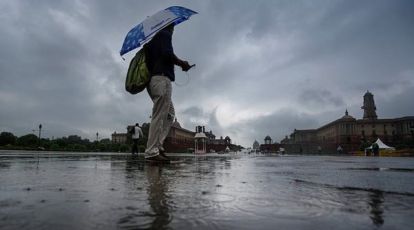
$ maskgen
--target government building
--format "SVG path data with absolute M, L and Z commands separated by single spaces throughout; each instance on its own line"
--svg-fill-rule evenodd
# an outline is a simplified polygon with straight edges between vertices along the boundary
M 376 107 L 373 94 L 367 91 L 363 98 L 363 106 L 364 114 L 362 119 L 357 119 L 352 116 L 346 111 L 342 117 L 325 125 L 316 129 L 311 129 L 303 130 L 295 129 L 293 133 L 285 137 L 281 142 L 281 146 L 285 149 L 287 153 L 334 153 L 340 148 L 345 153 L 359 150 L 365 146 L 376 141 L 378 137 L 386 144 L 394 147 L 406 142 L 414 142 L 414 116 L 407 116 L 398 118 L 386 119 L 378 119 L 376 112 Z
M 224 137 L 226 138 L 220 137 L 218 140 L 211 130 L 206 132 L 205 130 L 205 126 L 197 126 L 194 131 L 192 131 L 182 128 L 179 122 L 175 120 L 167 137 L 164 143 L 164 147 L 167 152 L 193 152 L 195 145 L 195 137 L 197 132 L 204 133 L 205 137 L 206 148 L 206 152 L 224 152 L 227 146 L 233 151 L 237 150 L 237 146 L 233 145 L 229 136 Z
M 167 152 L 185 153 L 186 152 L 194 152 L 195 143 L 195 139 L 196 133 L 203 133 L 205 145 L 206 153 L 213 152 L 223 152 L 227 149 L 230 149 L 232 151 L 237 151 L 242 148 L 233 144 L 231 139 L 229 136 L 217 138 L 210 129 L 210 131 L 205 131 L 205 126 L 197 126 L 194 131 L 188 130 L 182 127 L 176 118 L 172 125 L 168 135 L 164 143 L 164 147 Z M 124 133 L 119 133 L 113 132 L 111 138 L 113 143 L 127 144 L 131 142 L 131 135 Z M 127 129 L 133 127 L 131 124 Z M 144 130 L 144 135 L 148 135 L 145 132 Z

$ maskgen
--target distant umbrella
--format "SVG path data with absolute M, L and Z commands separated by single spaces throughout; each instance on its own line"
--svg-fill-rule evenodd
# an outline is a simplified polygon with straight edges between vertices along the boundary
M 151 39 L 157 32 L 171 24 L 177 25 L 178 24 L 189 19 L 193 15 L 198 13 L 187 8 L 178 6 L 173 6 L 163 10 L 162 10 L 151 16 L 147 18 L 142 22 L 129 31 L 125 39 L 120 52 L 121 56 L 130 51 L 141 46 L 143 44 Z

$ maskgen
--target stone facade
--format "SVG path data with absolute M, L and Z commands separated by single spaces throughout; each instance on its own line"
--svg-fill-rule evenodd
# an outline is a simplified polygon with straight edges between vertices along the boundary
M 182 153 L 189 152 L 193 152 L 195 145 L 194 139 L 196 132 L 188 130 L 182 127 L 176 118 L 168 134 L 164 143 L 164 147 L 167 152 L 178 152 Z M 204 126 L 197 126 L 196 129 L 199 127 L 206 137 L 206 148 L 208 153 L 212 151 L 219 152 L 225 151 L 227 146 L 232 150 L 239 150 L 236 146 L 232 144 L 231 138 L 227 135 L 225 138 L 221 137 L 218 140 L 211 130 L 206 132 Z M 124 133 L 118 133 L 114 132 L 111 136 L 112 138 L 112 142 L 114 143 L 131 144 L 131 135 Z M 127 127 L 127 131 L 135 126 L 131 125 Z
M 113 143 L 126 144 L 128 139 L 128 137 L 127 133 L 118 133 L 114 132 L 111 136 L 111 140 Z
M 180 124 L 176 119 L 173 124 L 167 137 L 164 143 L 164 148 L 165 148 L 167 152 L 190 152 L 193 150 L 194 146 L 194 140 L 195 132 L 182 128 Z
M 395 146 L 405 141 L 414 141 L 414 116 L 408 116 L 399 118 L 387 119 L 378 119 L 375 112 L 376 108 L 372 94 L 368 91 L 364 96 L 364 106 L 360 107 L 365 110 L 363 119 L 356 119 L 348 114 L 347 110 L 344 116 L 317 129 L 305 130 L 297 130 L 296 128 L 292 134 L 281 141 L 281 143 L 288 153 L 334 153 L 340 145 L 344 152 L 349 152 L 359 150 L 364 143 L 372 143 L 378 138 L 388 145 Z
M 204 126 L 197 126 L 195 132 L 182 128 L 178 121 L 175 120 L 167 137 L 164 143 L 164 147 L 167 152 L 193 152 L 195 145 L 195 140 L 194 138 L 197 130 L 201 128 L 201 132 L 203 132 L 207 138 L 206 139 L 206 149 L 207 153 L 210 152 L 224 152 L 227 146 L 232 150 L 237 150 L 236 146 L 232 144 L 231 138 L 227 135 L 225 138 L 221 137 L 218 140 L 211 130 L 206 132 Z
M 368 120 L 377 119 L 376 108 L 373 94 L 368 91 L 364 94 L 363 106 L 360 108 L 364 110 L 364 113 L 363 118 L 364 120 Z

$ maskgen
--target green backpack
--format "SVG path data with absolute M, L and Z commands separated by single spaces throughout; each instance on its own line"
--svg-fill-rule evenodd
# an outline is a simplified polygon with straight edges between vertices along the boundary
M 146 64 L 145 51 L 145 45 L 141 50 L 137 52 L 135 56 L 131 61 L 128 70 L 125 85 L 126 91 L 127 91 L 132 94 L 136 94 L 144 90 L 149 82 L 150 78 L 150 74 Z

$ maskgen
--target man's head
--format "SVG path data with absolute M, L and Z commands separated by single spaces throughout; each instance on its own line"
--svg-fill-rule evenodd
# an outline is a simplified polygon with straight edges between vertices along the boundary
M 139 126 L 139 123 L 136 123 L 135 126 Z

